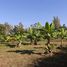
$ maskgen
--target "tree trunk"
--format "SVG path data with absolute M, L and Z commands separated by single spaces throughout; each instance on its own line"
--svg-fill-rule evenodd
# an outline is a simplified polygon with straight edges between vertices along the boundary
M 51 54 L 50 43 L 50 38 L 48 38 L 47 46 L 49 54 L 50 52 Z
M 47 46 L 49 43 L 50 45 L 50 38 L 48 38 Z
M 19 44 L 17 44 L 17 47 L 20 47 L 22 42 L 23 41 L 19 41 Z
M 33 43 L 33 40 L 31 39 L 30 38 L 31 43 L 30 41 L 30 45 L 34 44 Z
M 60 47 L 62 48 L 63 42 L 63 38 L 61 39 L 61 43 Z
M 34 45 L 37 45 L 37 40 L 34 40 Z

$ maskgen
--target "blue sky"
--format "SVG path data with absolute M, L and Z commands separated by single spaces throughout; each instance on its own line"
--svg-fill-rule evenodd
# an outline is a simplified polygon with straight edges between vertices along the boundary
M 8 22 L 8 23 L 12 25 L 16 25 L 20 22 L 22 22 L 22 24 L 26 27 L 30 26 L 30 25 L 35 23 L 39 21 L 40 23 L 41 21 L 42 25 L 45 25 L 45 23 L 47 20 L 50 24 L 52 22 L 53 18 L 53 16 L 58 16 L 60 18 L 61 22 L 61 24 L 66 24 L 67 26 L 67 0 L 0 0 L 0 23 Z

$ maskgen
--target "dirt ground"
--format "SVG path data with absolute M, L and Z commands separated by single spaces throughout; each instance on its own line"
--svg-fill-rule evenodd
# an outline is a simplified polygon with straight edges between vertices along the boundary
M 43 55 L 40 54 L 43 53 L 44 49 L 43 50 L 44 45 L 39 46 L 41 45 L 35 46 L 27 45 L 29 46 L 25 45 L 21 45 L 23 46 L 20 48 L 11 48 L 4 46 L 0 46 L 0 67 L 31 67 L 31 66 L 34 62 L 35 60 L 42 57 Z M 37 46 L 38 48 L 36 48 Z M 39 48 L 39 47 L 40 47 L 41 48 Z
M 47 67 L 51 67 L 49 66 L 51 65 L 47 66 L 48 64 L 49 61 L 52 62 L 52 58 L 51 60 L 47 60 L 48 59 L 45 60 L 46 57 L 47 58 L 51 59 L 48 57 L 54 57 L 55 53 L 56 55 L 61 52 L 65 53 L 66 51 L 67 53 L 67 49 L 65 47 L 63 51 L 63 48 L 62 50 L 60 49 L 54 50 L 54 55 L 52 54 L 53 55 L 49 54 L 44 54 L 45 49 L 45 45 L 22 45 L 21 47 L 17 48 L 18 47 L 13 48 L 7 47 L 9 46 L 2 46 L 4 45 L 0 46 L 0 67 Z M 46 62 L 48 63 L 45 63 L 46 61 L 48 61 Z M 63 59 L 62 61 L 64 62 Z M 57 42 L 57 44 L 58 44 L 58 43 Z M 66 43 L 65 42 L 65 44 L 66 44 Z M 65 49 L 66 49 L 66 50 L 65 51 Z M 58 52 L 59 53 L 57 53 L 57 52 Z M 67 58 L 66 57 L 66 59 L 67 59 Z M 54 63 L 54 60 L 53 61 Z M 67 62 L 67 61 L 66 60 L 66 62 Z M 49 64 L 50 64 L 50 63 L 49 62 Z M 56 67 L 56 66 L 55 65 L 55 67 Z M 45 66 L 45 65 L 46 65 L 46 66 Z

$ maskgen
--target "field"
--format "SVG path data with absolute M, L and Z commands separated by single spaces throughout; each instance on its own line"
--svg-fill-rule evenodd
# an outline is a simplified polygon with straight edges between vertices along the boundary
M 43 50 L 42 46 L 43 47 L 45 46 L 43 45 L 39 45 L 35 47 L 36 46 L 28 45 L 22 45 L 21 48 L 11 48 L 4 46 L 0 46 L 0 67 L 29 67 L 26 65 L 31 65 L 33 62 L 34 61 L 38 58 L 43 57 L 38 53 L 41 53 Z M 40 49 L 36 49 L 36 47 L 42 47 Z
M 23 45 L 20 47 L 11 48 L 8 46 L 4 46 L 2 43 L 0 46 L 0 67 L 57 67 L 61 66 L 59 67 L 63 67 L 67 61 L 67 57 L 65 56 L 67 56 L 66 51 L 67 53 L 67 47 L 66 49 L 67 46 L 65 41 L 65 46 L 64 44 L 62 49 L 60 49 L 56 47 L 56 49 L 53 49 L 53 53 L 47 54 L 45 52 L 45 47 L 47 47 L 43 44 L 44 45 Z M 61 42 L 56 43 L 58 44 Z M 59 64 L 59 66 L 57 65 Z M 55 66 L 56 64 L 57 66 Z

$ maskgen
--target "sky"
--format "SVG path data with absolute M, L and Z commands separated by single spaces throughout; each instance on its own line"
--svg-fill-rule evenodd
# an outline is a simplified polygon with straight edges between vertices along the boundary
M 8 23 L 12 25 L 16 25 L 20 22 L 23 22 L 21 23 L 25 26 L 23 27 L 28 27 L 32 24 L 39 22 L 41 22 L 42 25 L 45 25 L 46 20 L 47 21 L 50 23 L 52 22 L 54 16 L 58 16 L 60 20 L 61 25 L 62 24 L 66 24 L 67 27 L 67 0 L 0 0 L 0 23 L 8 22 Z

